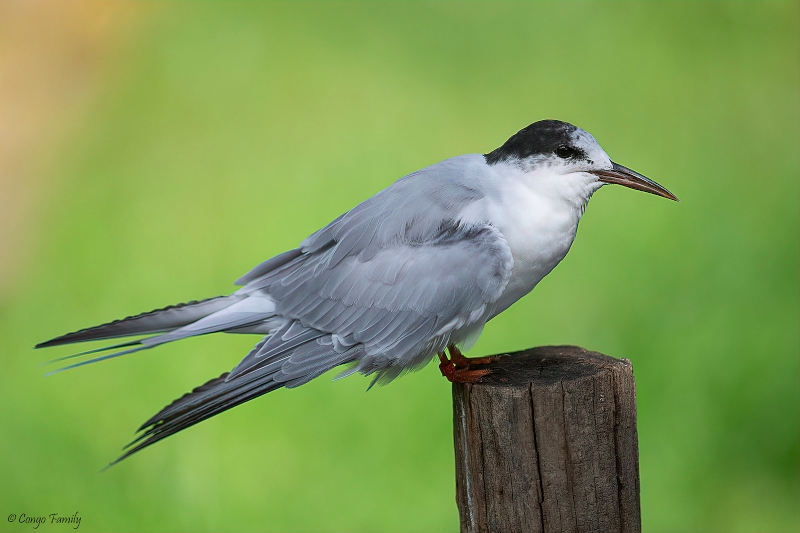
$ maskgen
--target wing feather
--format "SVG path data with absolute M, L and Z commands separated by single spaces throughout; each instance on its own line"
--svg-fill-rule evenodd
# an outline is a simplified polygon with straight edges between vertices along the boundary
M 259 284 L 276 302 L 276 310 L 282 316 L 297 320 L 307 327 L 352 339 L 363 346 L 365 354 L 385 356 L 382 364 L 405 364 L 419 356 L 421 350 L 431 349 L 431 335 L 447 323 L 455 328 L 465 325 L 471 320 L 485 320 L 488 313 L 480 314 L 498 300 L 509 279 L 513 262 L 508 244 L 498 230 L 487 224 L 467 226 L 444 220 L 426 242 L 410 243 L 400 240 L 388 244 L 368 261 L 362 261 L 358 255 L 347 255 L 335 264 L 330 258 L 336 251 L 336 244 L 309 258 L 291 274 L 294 284 L 284 284 L 282 278 Z M 441 341 L 446 341 L 447 331 L 443 331 Z
M 372 366 L 406 364 L 447 341 L 452 330 L 470 325 L 471 321 L 485 321 L 509 280 L 513 262 L 508 243 L 497 229 L 486 223 L 471 224 L 462 222 L 459 218 L 465 207 L 483 198 L 481 180 L 485 180 L 486 167 L 481 156 L 461 156 L 437 164 L 407 176 L 341 216 L 303 241 L 298 249 L 264 263 L 247 274 L 244 291 L 263 290 L 274 300 L 277 314 L 307 327 L 361 345 Z

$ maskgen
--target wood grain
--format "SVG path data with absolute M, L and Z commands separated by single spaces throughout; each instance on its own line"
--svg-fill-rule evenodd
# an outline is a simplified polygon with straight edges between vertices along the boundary
M 641 532 L 635 394 L 632 366 L 628 360 L 612 358 L 574 346 L 547 346 L 504 355 L 487 367 L 493 372 L 476 384 L 453 384 L 457 496 L 462 533 L 544 532 L 619 532 L 632 533 Z

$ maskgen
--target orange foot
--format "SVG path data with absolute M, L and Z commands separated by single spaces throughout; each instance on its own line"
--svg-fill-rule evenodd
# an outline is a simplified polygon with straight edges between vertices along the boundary
M 483 377 L 491 373 L 491 369 L 477 369 L 473 366 L 480 365 L 485 365 L 497 360 L 496 356 L 485 357 L 481 358 L 467 358 L 453 345 L 449 345 L 448 349 L 450 353 L 450 360 L 444 352 L 439 353 L 440 363 L 439 367 L 443 376 L 453 383 L 476 383 Z
M 495 361 L 499 360 L 499 356 L 489 356 L 477 358 L 468 358 L 462 354 L 458 348 L 455 345 L 451 344 L 447 347 L 452 361 L 456 367 L 470 367 L 476 365 L 487 365 Z

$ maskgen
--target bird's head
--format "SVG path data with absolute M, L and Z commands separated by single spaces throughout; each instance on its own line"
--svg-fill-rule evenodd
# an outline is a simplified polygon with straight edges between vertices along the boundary
M 487 165 L 505 164 L 522 170 L 531 184 L 543 192 L 563 198 L 572 202 L 582 204 L 586 202 L 596 190 L 606 184 L 617 184 L 677 201 L 678 198 L 661 185 L 634 171 L 612 161 L 591 134 L 566 122 L 554 120 L 543 120 L 532 124 L 516 133 L 500 147 L 485 155 Z

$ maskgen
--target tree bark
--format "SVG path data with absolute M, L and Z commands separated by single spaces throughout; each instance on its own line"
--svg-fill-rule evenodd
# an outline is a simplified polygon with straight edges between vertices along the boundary
M 614 532 L 637 533 L 641 531 L 635 392 L 632 364 L 627 360 L 613 358 L 573 346 L 547 346 L 504 355 L 489 365 L 493 373 L 472 384 L 453 383 L 457 497 L 462 533 L 544 532 Z

